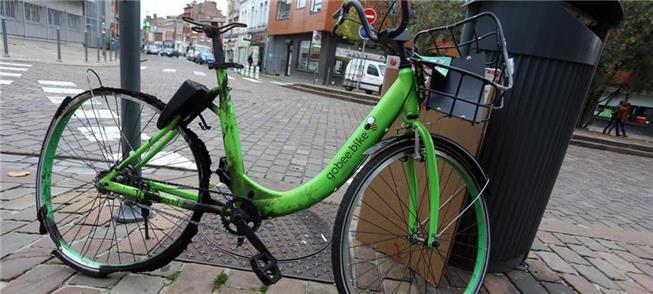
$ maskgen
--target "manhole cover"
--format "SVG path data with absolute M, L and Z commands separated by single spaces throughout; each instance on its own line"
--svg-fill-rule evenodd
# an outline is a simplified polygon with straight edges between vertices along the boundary
M 264 220 L 256 233 L 259 237 L 278 260 L 283 276 L 326 282 L 333 282 L 330 245 L 333 223 L 338 207 L 333 205 L 317 204 L 309 209 L 298 213 L 270 220 Z M 176 259 L 238 269 L 250 270 L 248 258 L 258 253 L 246 239 L 242 246 L 237 247 L 237 238 L 222 229 L 218 230 L 202 225 L 190 246 Z M 203 223 L 209 224 L 213 227 L 217 226 L 222 228 L 220 217 L 216 215 L 206 215 L 202 218 Z

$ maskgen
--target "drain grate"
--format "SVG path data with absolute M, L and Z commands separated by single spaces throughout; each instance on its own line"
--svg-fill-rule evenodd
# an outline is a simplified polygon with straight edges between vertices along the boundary
M 335 217 L 338 207 L 320 203 L 307 210 L 294 214 L 270 220 L 264 220 L 256 233 L 268 248 L 268 249 L 279 261 L 279 267 L 285 277 L 299 278 L 324 282 L 333 282 L 330 241 Z M 208 264 L 237 269 L 250 270 L 248 258 L 258 253 L 246 240 L 242 246 L 236 247 L 237 239 L 223 229 L 219 230 L 203 226 L 185 251 L 176 259 L 180 260 Z M 205 215 L 202 221 L 213 226 L 223 227 L 218 215 Z

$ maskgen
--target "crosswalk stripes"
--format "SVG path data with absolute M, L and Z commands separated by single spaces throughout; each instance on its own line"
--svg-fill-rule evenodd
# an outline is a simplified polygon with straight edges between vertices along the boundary
M 60 104 L 67 95 L 74 96 L 84 91 L 82 89 L 78 89 L 75 83 L 67 81 L 40 80 L 39 80 L 37 82 L 41 87 L 47 98 L 54 104 Z M 50 95 L 52 94 L 61 94 L 59 95 Z
M 11 84 L 17 78 L 21 78 L 25 72 L 26 72 L 33 66 L 30 64 L 11 62 L 0 62 L 0 85 L 6 86 Z
M 249 78 L 243 77 L 243 79 L 251 82 L 257 83 L 261 83 L 261 81 Z
M 164 68 L 162 71 L 162 72 L 167 73 L 175 73 L 176 71 L 176 69 Z
M 148 68 L 145 66 L 140 66 L 140 70 L 144 70 Z
M 207 75 L 203 72 L 195 71 L 193 71 L 194 74 L 198 76 L 205 76 Z
M 38 83 L 42 85 L 59 86 L 68 86 L 73 87 L 77 86 L 72 82 L 62 81 L 55 81 L 43 80 L 39 80 Z

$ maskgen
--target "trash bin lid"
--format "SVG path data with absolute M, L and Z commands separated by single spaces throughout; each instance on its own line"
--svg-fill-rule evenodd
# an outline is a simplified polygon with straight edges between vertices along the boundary
M 564 1 L 571 6 L 583 12 L 595 20 L 602 23 L 608 23 L 612 26 L 617 26 L 624 20 L 624 13 L 622 1 L 618 0 L 614 0 L 612 1 Z

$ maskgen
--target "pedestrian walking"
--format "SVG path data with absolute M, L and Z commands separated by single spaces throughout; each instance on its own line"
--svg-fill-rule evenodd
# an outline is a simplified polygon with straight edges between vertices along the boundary
M 631 106 L 629 102 L 624 102 L 620 105 L 619 109 L 616 114 L 616 120 L 615 118 L 616 126 L 616 136 L 620 136 L 619 131 L 620 127 L 624 138 L 625 137 L 627 137 L 625 129 L 625 123 L 628 119 L 630 112 Z
M 608 136 L 611 132 L 616 126 L 616 114 L 619 109 L 620 105 L 625 101 L 620 101 L 619 105 L 616 106 L 612 108 L 610 120 L 608 124 L 604 129 L 603 132 L 603 134 L 608 134 Z
M 247 61 L 249 65 L 249 67 L 251 67 L 254 61 L 253 60 L 253 56 L 250 52 L 250 56 L 249 54 Z

